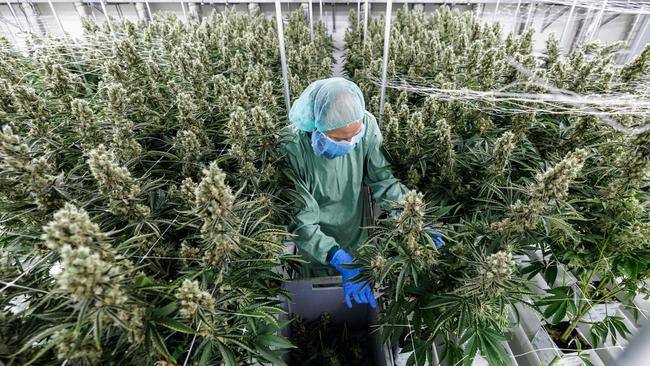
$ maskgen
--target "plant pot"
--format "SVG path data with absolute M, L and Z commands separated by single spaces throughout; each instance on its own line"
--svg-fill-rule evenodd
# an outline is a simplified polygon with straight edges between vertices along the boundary
M 316 320 L 323 313 L 329 313 L 334 324 L 346 323 L 346 327 L 351 331 L 360 331 L 367 332 L 369 339 L 370 351 L 374 364 L 378 366 L 393 366 L 393 357 L 390 349 L 380 343 L 379 332 L 373 332 L 371 326 L 377 323 L 378 317 L 377 310 L 367 305 L 354 304 L 351 310 L 343 301 L 343 290 L 341 286 L 341 277 L 335 277 L 325 277 L 288 281 L 283 284 L 283 288 L 290 293 L 291 300 L 284 299 L 283 307 L 287 314 L 296 314 L 306 321 Z M 283 337 L 290 337 L 290 327 L 285 327 L 282 332 Z M 285 361 L 289 364 L 289 354 L 285 354 Z M 287 319 L 287 316 L 281 316 L 282 320 Z

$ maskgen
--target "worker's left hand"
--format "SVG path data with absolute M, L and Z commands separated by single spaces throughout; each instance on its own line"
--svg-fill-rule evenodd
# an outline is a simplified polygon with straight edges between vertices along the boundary
M 428 226 L 423 228 L 423 230 L 429 233 L 429 234 L 432 238 L 437 249 L 438 249 L 445 245 L 445 243 L 443 235 L 438 231 L 433 230 L 430 226 Z
M 342 282 L 344 293 L 344 298 L 347 306 L 351 309 L 352 305 L 351 299 L 353 298 L 356 303 L 361 304 L 369 304 L 372 308 L 376 308 L 376 301 L 370 284 L 365 281 L 361 282 L 354 282 L 350 280 L 360 273 L 361 269 L 357 268 L 353 269 L 349 269 L 342 266 L 341 265 L 354 263 L 353 258 L 346 252 L 342 249 L 339 249 L 332 258 L 330 262 L 342 275 Z

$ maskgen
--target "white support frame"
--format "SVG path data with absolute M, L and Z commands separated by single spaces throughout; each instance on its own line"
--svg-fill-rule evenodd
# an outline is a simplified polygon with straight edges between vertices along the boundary
M 187 22 L 188 24 L 188 18 L 186 10 L 184 1 L 183 0 L 179 0 L 182 10 L 183 16 L 186 24 Z
M 568 17 L 566 21 L 562 32 L 559 40 L 561 45 L 562 44 L 572 18 L 575 11 L 576 6 L 578 0 L 574 0 L 569 12 Z
M 310 37 L 312 44 L 314 41 L 314 36 L 313 17 L 313 7 L 312 0 L 309 0 L 308 3 L 309 8 L 308 11 L 309 23 Z
M 51 0 L 48 0 L 48 3 L 51 10 L 57 22 L 59 28 L 62 33 L 63 37 L 67 39 L 67 34 L 59 17 L 55 9 Z
M 147 11 L 149 17 L 149 21 L 152 21 L 153 19 L 152 13 L 150 7 L 148 0 L 144 0 L 144 1 Z
M 283 21 L 281 5 L 280 0 L 275 0 L 275 11 L 278 35 L 280 54 L 281 66 L 284 83 L 284 92 L 286 109 L 287 113 L 290 111 L 291 104 L 290 99 L 289 85 L 288 72 L 286 60 L 286 56 L 284 38 L 283 25 Z
M 100 0 L 101 7 L 104 14 L 105 19 L 108 24 L 109 28 L 114 39 L 118 38 L 117 37 L 111 21 L 109 16 L 108 16 L 106 4 L 106 0 Z
M 363 44 L 365 45 L 367 37 L 368 20 L 369 14 L 369 1 L 365 0 L 364 7 L 364 19 L 363 38 Z
M 384 32 L 384 45 L 382 67 L 381 85 L 379 113 L 379 126 L 381 126 L 383 122 L 383 118 L 385 99 L 385 93 L 387 73 L 388 62 L 390 41 L 390 32 L 392 20 L 392 0 L 387 0 L 386 5 L 385 27 Z

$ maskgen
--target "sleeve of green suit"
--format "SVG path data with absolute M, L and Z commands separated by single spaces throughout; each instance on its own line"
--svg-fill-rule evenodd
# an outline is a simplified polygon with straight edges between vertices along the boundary
M 408 190 L 393 174 L 391 167 L 382 150 L 383 137 L 373 116 L 371 123 L 372 127 L 369 132 L 373 134 L 368 140 L 368 149 L 366 161 L 366 174 L 365 179 L 366 183 L 372 191 L 373 199 L 385 209 L 391 209 L 384 201 L 400 201 L 402 197 Z
M 319 223 L 320 210 L 318 204 L 309 191 L 303 179 L 299 176 L 300 168 L 295 156 L 291 154 L 287 154 L 286 159 L 292 167 L 295 174 L 293 178 L 297 192 L 301 197 L 301 203 L 289 227 L 289 231 L 297 236 L 293 239 L 300 250 L 306 253 L 323 264 L 327 264 L 333 252 L 339 247 L 334 239 L 322 232 Z

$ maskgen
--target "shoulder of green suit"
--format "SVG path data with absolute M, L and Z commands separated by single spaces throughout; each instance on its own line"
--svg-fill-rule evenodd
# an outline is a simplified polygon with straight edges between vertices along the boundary
M 371 112 L 366 111 L 364 117 L 364 122 L 366 125 L 366 137 L 365 135 L 366 140 L 371 139 L 381 139 L 382 135 L 375 117 Z
M 292 125 L 288 125 L 279 130 L 279 135 L 281 143 L 280 145 L 282 153 L 286 154 L 289 153 L 298 153 L 301 149 L 300 139 L 302 134 L 306 132 L 297 129 Z

